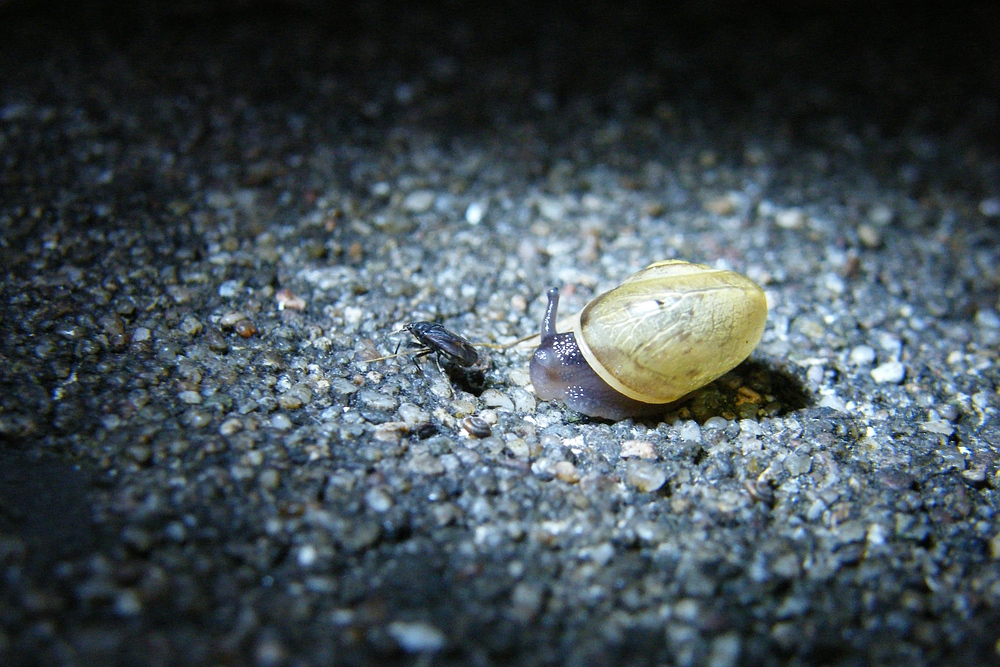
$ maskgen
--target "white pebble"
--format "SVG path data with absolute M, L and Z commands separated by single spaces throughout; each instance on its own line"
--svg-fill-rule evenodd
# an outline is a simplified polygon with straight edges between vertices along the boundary
M 521 413 L 528 412 L 534 412 L 536 408 L 536 401 L 534 395 L 519 387 L 514 387 L 510 392 L 516 410 Z
M 655 459 L 657 455 L 652 442 L 640 440 L 627 440 L 622 443 L 619 456 L 625 458 Z
M 565 206 L 560 200 L 552 198 L 541 198 L 538 202 L 539 213 L 546 219 L 554 221 L 559 221 L 564 217 L 565 211 Z
M 681 426 L 679 434 L 681 441 L 697 443 L 701 441 L 701 428 L 697 422 L 693 420 L 687 420 Z
M 270 421 L 272 427 L 278 430 L 289 430 L 292 426 L 292 422 L 287 416 L 281 413 L 278 413 L 272 417 Z
M 825 368 L 821 365 L 817 364 L 809 367 L 806 375 L 809 382 L 813 384 L 818 385 L 822 383 L 825 375 Z
M 902 340 L 894 334 L 882 332 L 878 336 L 878 340 L 879 346 L 893 357 L 897 357 L 901 354 L 902 348 Z
M 496 389 L 487 389 L 481 393 L 480 398 L 486 406 L 498 408 L 508 411 L 514 411 L 514 404 L 511 399 Z
M 409 432 L 410 427 L 407 423 L 400 421 L 391 421 L 376 425 L 373 433 L 373 437 L 376 441 L 383 442 L 398 442 L 403 436 Z
M 715 416 L 708 419 L 704 424 L 703 428 L 722 430 L 728 427 L 729 422 L 723 417 L 719 416 Z
M 828 273 L 824 279 L 824 285 L 828 291 L 834 294 L 843 294 L 846 288 L 846 285 L 843 279 L 838 274 Z
M 435 200 L 435 196 L 433 192 L 428 190 L 420 190 L 409 193 L 402 202 L 402 207 L 405 211 L 413 213 L 420 213 L 425 212 L 431 208 Z
M 871 347 L 867 345 L 859 345 L 852 349 L 849 356 L 849 361 L 856 366 L 865 366 L 874 363 L 876 356 L 876 351 Z
M 846 412 L 847 409 L 845 401 L 835 394 L 827 394 L 819 401 L 818 406 L 830 408 L 839 412 Z
M 232 280 L 226 280 L 218 287 L 218 296 L 225 298 L 231 298 L 237 296 L 243 287 L 242 281 Z
M 893 209 L 885 203 L 878 203 L 871 208 L 868 216 L 870 221 L 880 226 L 885 226 L 892 222 L 894 215 Z
M 397 412 L 402 422 L 411 427 L 417 424 L 430 421 L 430 413 L 411 403 L 405 402 L 400 404 L 399 408 Z
M 388 625 L 388 633 L 397 641 L 403 650 L 410 653 L 433 652 L 439 651 L 444 646 L 445 640 L 444 634 L 438 629 L 430 624 L 419 622 L 407 622 L 397 621 Z
M 383 513 L 389 510 L 393 504 L 393 499 L 384 489 L 376 487 L 369 490 L 365 495 L 365 504 L 373 511 L 379 513 Z
M 780 209 L 775 215 L 775 221 L 778 226 L 785 229 L 798 229 L 802 227 L 806 221 L 806 217 L 803 211 L 798 208 Z
M 954 433 L 955 429 L 951 423 L 938 419 L 930 420 L 921 423 L 921 429 L 926 432 L 933 433 L 949 437 Z
M 197 391 L 187 390 L 179 393 L 178 397 L 181 402 L 192 405 L 200 404 L 202 399 L 200 395 Z
M 232 435 L 242 430 L 243 426 L 241 421 L 236 418 L 231 418 L 224 421 L 220 426 L 219 431 L 221 435 L 228 436 Z
M 247 315 L 240 311 L 230 311 L 222 316 L 219 321 L 219 325 L 224 328 L 228 328 L 234 326 L 237 322 L 248 319 Z
M 650 463 L 643 461 L 631 460 L 626 468 L 625 481 L 628 485 L 633 487 L 642 492 L 653 492 L 658 490 L 666 483 L 666 474 L 664 470 Z
M 300 567 L 309 567 L 316 562 L 318 555 L 317 549 L 312 545 L 308 544 L 300 547 L 297 556 L 297 560 Z
M 904 379 L 906 372 L 906 367 L 900 362 L 896 361 L 892 361 L 880 365 L 870 371 L 871 376 L 875 382 L 880 384 L 887 383 L 898 384 Z
M 487 210 L 487 206 L 485 204 L 478 202 L 472 202 L 467 208 L 465 212 L 465 219 L 468 224 L 473 225 L 478 225 L 482 220 Z
M 980 213 L 987 217 L 996 217 L 1000 216 L 1000 198 L 988 198 L 982 200 L 979 205 L 979 209 Z
M 976 314 L 975 319 L 976 324 L 981 328 L 996 329 L 1000 329 L 1000 315 L 995 311 L 988 308 L 979 310 Z

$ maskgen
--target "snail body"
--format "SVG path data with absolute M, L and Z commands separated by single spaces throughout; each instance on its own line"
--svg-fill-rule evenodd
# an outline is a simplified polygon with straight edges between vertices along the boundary
M 538 397 L 544 400 L 561 399 L 571 408 L 590 416 L 617 419 L 662 411 L 666 405 L 723 375 L 748 357 L 762 337 L 767 315 L 766 299 L 762 289 L 750 279 L 737 273 L 676 260 L 656 262 L 626 279 L 621 285 L 591 300 L 574 319 L 573 332 L 557 333 L 555 327 L 558 305 L 558 288 L 549 289 L 547 310 L 542 322 L 541 341 L 530 362 L 531 380 Z

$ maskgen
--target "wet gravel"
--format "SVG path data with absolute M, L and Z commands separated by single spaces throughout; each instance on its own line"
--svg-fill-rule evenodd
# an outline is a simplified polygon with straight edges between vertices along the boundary
M 752 12 L 743 4 L 679 5 L 669 17 L 642 5 L 422 6 L 377 2 L 327 7 L 312 2 L 46 6 L 7 1 L 0 6 L 0 659 L 3 665 L 180 664 L 337 665 L 982 665 L 1000 661 L 1000 368 L 1000 63 L 988 29 L 1000 18 L 989 3 L 969 3 L 942 18 L 887 6 L 777 4 Z M 525 346 L 503 347 L 539 330 L 547 287 L 560 285 L 567 313 L 654 260 L 678 258 L 741 271 L 765 287 L 771 312 L 764 338 L 750 360 L 657 418 L 611 422 L 587 418 L 532 395 Z M 406 323 L 436 321 L 477 345 L 481 363 L 470 368 L 442 354 L 421 355 Z

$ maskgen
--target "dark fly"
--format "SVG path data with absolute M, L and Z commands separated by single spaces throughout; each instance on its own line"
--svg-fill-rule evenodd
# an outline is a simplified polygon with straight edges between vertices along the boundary
M 426 356 L 437 352 L 440 360 L 442 354 L 449 360 L 465 368 L 470 368 L 480 363 L 480 357 L 474 346 L 465 338 L 448 330 L 439 323 L 423 321 L 406 324 L 405 329 L 409 332 L 426 348 L 418 352 L 416 356 Z

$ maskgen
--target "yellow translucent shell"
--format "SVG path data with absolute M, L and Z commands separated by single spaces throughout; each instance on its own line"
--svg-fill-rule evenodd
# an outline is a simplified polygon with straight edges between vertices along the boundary
M 761 339 L 768 314 L 764 291 L 750 279 L 737 273 L 676 260 L 655 263 L 628 278 L 619 286 L 595 298 L 576 317 L 574 333 L 581 351 L 593 370 L 614 389 L 631 398 L 648 403 L 665 403 L 673 401 L 719 377 L 746 359 Z

